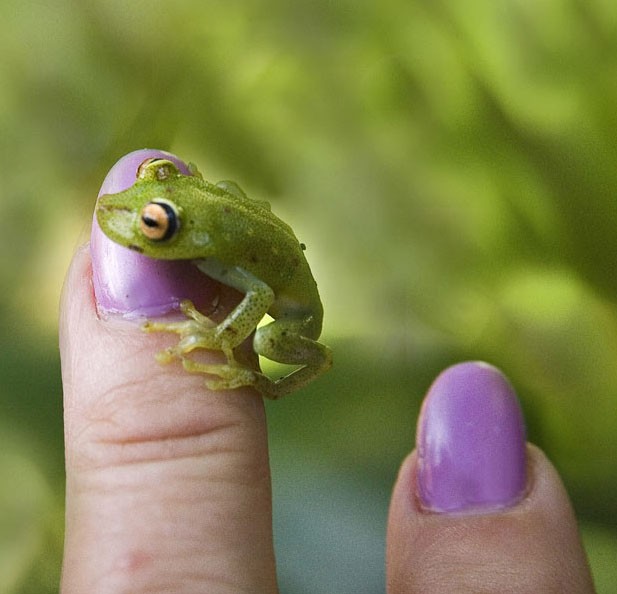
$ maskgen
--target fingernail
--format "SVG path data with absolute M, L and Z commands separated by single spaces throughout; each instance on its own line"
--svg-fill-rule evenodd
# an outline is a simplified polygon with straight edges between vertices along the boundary
M 479 362 L 467 362 L 450 367 L 440 374 L 431 387 L 424 401 L 418 422 L 417 443 L 418 460 L 416 482 L 417 495 L 423 508 L 438 513 L 480 513 L 507 508 L 517 503 L 524 494 L 526 485 L 526 442 L 524 422 L 516 394 L 505 376 L 495 367 Z
M 187 260 L 168 261 L 149 258 L 114 243 L 105 236 L 94 217 L 91 235 L 92 277 L 95 296 L 99 312 L 104 314 L 111 313 L 122 314 L 126 317 L 157 316 L 176 310 L 183 299 L 191 299 L 199 309 L 207 308 L 216 297 L 217 284 L 203 274 Z M 139 165 L 148 158 L 165 158 L 174 162 L 183 174 L 190 175 L 187 165 L 172 153 L 154 149 L 142 149 L 130 153 L 121 158 L 111 169 L 102 184 L 99 195 L 117 193 L 133 186 Z

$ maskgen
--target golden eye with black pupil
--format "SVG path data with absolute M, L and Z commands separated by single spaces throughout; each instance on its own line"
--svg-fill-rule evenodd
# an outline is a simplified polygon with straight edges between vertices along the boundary
M 145 173 L 146 168 L 152 163 L 161 159 L 153 158 L 149 158 L 145 160 L 144 160 L 139 166 L 136 173 L 136 176 L 139 180 L 139 178 L 143 178 Z
M 140 219 L 140 229 L 143 235 L 150 240 L 155 241 L 165 241 L 170 239 L 177 233 L 179 226 L 179 221 L 177 213 L 171 205 L 162 201 L 158 202 L 154 201 L 145 205 L 141 212 Z
M 148 158 L 141 163 L 138 167 L 136 177 L 142 180 L 148 179 L 153 180 L 164 181 L 172 176 L 177 170 L 175 164 L 167 159 L 161 158 Z

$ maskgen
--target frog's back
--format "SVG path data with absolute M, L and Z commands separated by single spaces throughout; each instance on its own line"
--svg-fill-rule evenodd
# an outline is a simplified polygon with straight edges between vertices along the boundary
M 313 317 L 315 326 L 321 329 L 323 313 L 317 286 L 304 253 L 305 246 L 300 243 L 291 227 L 272 212 L 267 202 L 252 199 L 244 195 L 231 192 L 203 180 L 201 204 L 194 207 L 199 211 L 206 213 L 210 219 L 207 225 L 214 244 L 212 255 L 230 266 L 241 266 L 269 285 L 275 293 L 275 301 L 271 314 L 275 318 L 290 313 L 304 311 Z

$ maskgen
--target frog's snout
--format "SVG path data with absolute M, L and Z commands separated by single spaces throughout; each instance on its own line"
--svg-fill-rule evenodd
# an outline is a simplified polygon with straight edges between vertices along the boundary
M 98 222 L 101 227 L 112 226 L 114 223 L 132 216 L 132 210 L 127 206 L 120 204 L 115 204 L 106 199 L 107 195 L 100 197 L 97 201 L 95 207 L 95 215 Z
M 103 233 L 113 241 L 125 245 L 131 243 L 135 243 L 132 230 L 134 217 L 132 209 L 123 204 L 115 204 L 107 199 L 114 197 L 105 195 L 99 198 L 95 206 L 95 218 Z
M 102 213 L 125 212 L 133 212 L 130 208 L 124 205 L 111 203 L 106 199 L 108 195 L 105 195 L 100 197 L 97 201 L 95 209 L 95 213 Z

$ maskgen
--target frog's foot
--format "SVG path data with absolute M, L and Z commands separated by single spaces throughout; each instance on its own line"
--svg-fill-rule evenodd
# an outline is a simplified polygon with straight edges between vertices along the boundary
M 190 301 L 184 300 L 180 306 L 181 311 L 186 315 L 188 319 L 179 321 L 167 322 L 161 321 L 155 322 L 147 320 L 141 328 L 146 332 L 172 332 L 181 336 L 177 345 L 168 348 L 158 353 L 155 357 L 159 363 L 166 364 L 176 359 L 180 359 L 189 352 L 197 348 L 215 348 L 219 345 L 213 344 L 214 331 L 216 324 L 206 316 L 199 312 Z
M 154 322 L 147 319 L 142 326 L 143 331 L 148 333 L 159 332 L 174 332 L 181 335 L 187 335 L 193 333 L 201 327 L 193 320 L 188 320 L 173 322 Z
M 227 364 L 211 364 L 198 362 L 186 357 L 182 357 L 183 368 L 187 371 L 193 373 L 199 373 L 218 376 L 218 379 L 206 380 L 206 386 L 212 390 L 224 390 L 233 389 L 244 386 L 256 385 L 258 373 L 248 368 L 237 364 L 232 358 Z
M 145 332 L 174 332 L 180 335 L 180 340 L 176 345 L 168 348 L 156 354 L 156 360 L 163 365 L 171 362 L 176 359 L 181 358 L 187 353 L 196 348 L 195 344 L 195 339 L 202 330 L 200 325 L 196 322 L 191 320 L 176 322 L 145 322 L 142 328 Z
M 216 323 L 206 316 L 199 312 L 190 300 L 183 300 L 180 305 L 180 309 L 183 314 L 187 316 L 186 320 L 170 322 L 155 322 L 148 320 L 143 324 L 142 329 L 146 332 L 174 332 L 183 337 L 202 333 L 206 330 L 216 327 Z

